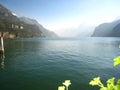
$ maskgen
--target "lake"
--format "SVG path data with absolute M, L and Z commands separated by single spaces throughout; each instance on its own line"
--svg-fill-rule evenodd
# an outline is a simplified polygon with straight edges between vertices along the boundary
M 120 43 L 120 38 L 96 38 L 90 37 L 88 38 L 56 38 L 58 39 L 52 38 L 40 38 L 18 39 L 6 39 L 4 40 L 5 48 L 5 56 L 6 58 L 4 60 L 0 59 L 0 90 L 57 90 L 58 86 L 61 86 L 64 81 L 67 80 L 71 80 L 71 85 L 69 86 L 69 90 L 94 90 L 98 89 L 97 85 L 96 87 L 89 86 L 89 82 L 92 78 L 100 76 L 102 81 L 105 83 L 107 79 L 112 77 L 116 77 L 116 79 L 120 78 L 120 66 L 116 67 L 113 67 L 113 60 L 116 56 L 120 55 L 120 50 L 118 47 Z

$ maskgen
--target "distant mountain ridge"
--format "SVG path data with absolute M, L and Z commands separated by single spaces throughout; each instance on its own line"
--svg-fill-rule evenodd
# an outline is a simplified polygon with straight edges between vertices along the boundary
M 120 37 L 120 33 L 117 32 L 120 32 L 120 20 L 115 20 L 117 21 L 114 21 L 110 23 L 105 23 L 101 24 L 95 28 L 94 33 L 91 35 L 94 37 Z
M 0 3 L 0 33 L 3 33 L 5 38 L 21 38 L 22 36 L 22 38 L 26 37 L 24 38 L 31 37 L 51 37 L 53 34 L 53 36 L 57 36 L 56 34 L 51 32 L 43 27 L 42 26 L 41 24 L 41 28 L 36 24 L 40 24 L 35 20 L 31 19 L 28 20 L 31 21 L 31 22 L 21 20 L 21 18 L 19 18 L 9 10 L 2 5 Z M 43 33 L 45 32 L 47 33 L 48 31 L 48 34 Z
M 51 31 L 46 29 L 40 24 L 35 20 L 33 19 L 27 18 L 29 17 L 20 17 L 20 20 L 26 23 L 31 25 L 35 25 L 38 26 L 38 27 L 46 37 L 58 37 L 58 35 Z
M 116 25 L 113 29 L 110 36 L 116 37 L 120 37 L 120 23 Z

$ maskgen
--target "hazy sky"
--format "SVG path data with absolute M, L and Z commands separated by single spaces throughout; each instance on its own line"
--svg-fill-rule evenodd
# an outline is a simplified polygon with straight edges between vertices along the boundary
M 8 8 L 13 12 L 17 14 L 19 16 L 26 16 L 35 19 L 41 24 L 47 28 L 53 31 L 59 32 L 61 29 L 61 31 L 69 28 L 76 28 L 80 26 L 80 25 L 84 23 L 85 24 L 97 25 L 104 22 L 109 22 L 114 20 L 115 18 L 120 16 L 120 0 L 0 0 L 0 3 L 4 5 L 4 6 Z

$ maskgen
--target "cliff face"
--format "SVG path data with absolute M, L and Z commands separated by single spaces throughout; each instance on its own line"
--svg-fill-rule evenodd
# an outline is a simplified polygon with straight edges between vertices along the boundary
M 25 17 L 22 17 L 19 19 L 25 23 L 32 25 L 36 25 L 43 34 L 47 37 L 57 37 L 59 36 L 55 33 L 49 30 L 48 30 L 45 28 L 40 24 L 36 21 L 36 20 Z
M 28 20 L 32 22 L 31 23 L 24 20 L 20 18 L 19 18 L 9 10 L 0 4 L 0 33 L 4 33 L 4 37 L 9 38 L 17 38 L 15 37 L 19 38 L 23 37 L 21 38 L 34 37 L 45 37 L 49 36 L 47 37 L 53 36 L 57 36 L 55 33 L 51 32 L 40 25 L 36 20 L 30 19 Z
M 120 23 L 114 27 L 112 31 L 110 36 L 116 37 L 120 37 Z
M 118 37 L 117 33 L 118 35 L 118 33 L 115 32 L 119 32 L 120 26 L 119 28 L 120 20 L 118 20 L 110 23 L 105 23 L 101 24 L 97 27 L 95 29 L 94 33 L 91 35 L 94 37 Z M 113 35 L 113 33 L 114 33 L 114 34 Z
M 19 20 L 20 19 L 16 16 L 10 11 L 0 4 L 0 32 L 3 33 L 4 33 L 4 37 L 9 38 L 21 37 L 19 38 L 24 37 L 26 38 L 27 37 L 41 37 L 45 35 L 39 30 L 39 28 L 35 25 L 30 25 L 23 22 Z

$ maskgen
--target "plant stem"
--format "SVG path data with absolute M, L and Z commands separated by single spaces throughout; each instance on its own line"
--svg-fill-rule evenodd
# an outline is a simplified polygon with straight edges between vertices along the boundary
M 68 90 L 68 87 L 66 87 L 66 90 Z

